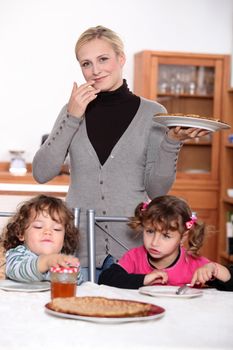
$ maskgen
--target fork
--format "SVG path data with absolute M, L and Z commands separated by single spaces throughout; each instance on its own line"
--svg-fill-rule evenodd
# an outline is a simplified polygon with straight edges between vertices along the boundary
M 175 294 L 177 295 L 181 295 L 185 293 L 187 288 L 191 286 L 191 284 L 185 284 L 181 286 L 176 290 Z

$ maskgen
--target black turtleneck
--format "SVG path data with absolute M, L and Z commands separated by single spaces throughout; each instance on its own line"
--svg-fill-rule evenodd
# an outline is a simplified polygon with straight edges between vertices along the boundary
M 109 156 L 113 148 L 128 127 L 135 115 L 139 107 L 140 102 L 140 98 L 132 93 L 128 88 L 126 81 L 124 80 L 121 87 L 114 91 L 100 92 L 95 100 L 89 104 L 86 110 L 86 117 L 87 133 L 90 141 L 96 152 L 102 166 Z

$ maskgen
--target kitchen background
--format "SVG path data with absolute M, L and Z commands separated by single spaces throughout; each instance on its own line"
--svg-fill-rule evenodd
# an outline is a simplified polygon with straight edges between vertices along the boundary
M 79 35 L 88 27 L 100 24 L 109 27 L 117 32 L 124 41 L 127 58 L 124 75 L 133 90 L 133 57 L 136 52 L 143 50 L 176 51 L 206 53 L 233 54 L 233 0 L 119 0 L 115 1 L 99 0 L 82 1 L 74 0 L 0 0 L 0 92 L 1 108 L 0 131 L 0 162 L 10 160 L 9 150 L 16 149 L 25 150 L 25 160 L 30 163 L 40 144 L 42 135 L 49 132 L 61 108 L 67 102 L 74 80 L 79 84 L 84 81 L 74 54 L 74 46 Z

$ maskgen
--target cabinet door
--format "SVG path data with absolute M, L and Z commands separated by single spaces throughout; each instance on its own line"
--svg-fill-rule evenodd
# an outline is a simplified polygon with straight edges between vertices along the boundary
M 218 244 L 218 258 L 221 263 L 225 264 L 229 263 L 233 263 L 233 257 L 232 250 L 228 241 L 233 239 L 233 224 L 229 223 L 227 226 L 227 222 L 232 222 L 233 204 L 233 198 L 232 194 L 228 192 L 229 189 L 233 189 L 233 143 L 232 139 L 233 129 L 233 88 L 230 88 L 225 95 L 224 104 L 224 121 L 231 125 L 231 129 L 226 133 L 224 133 L 223 138 L 221 145 L 220 172 L 220 180 L 221 178 L 220 187 L 220 232 Z M 230 71 L 229 74 L 230 77 Z
M 221 113 L 220 103 L 218 101 L 221 97 L 221 85 L 220 81 L 222 76 L 222 64 L 221 60 L 184 58 L 162 57 L 152 57 L 152 67 L 154 67 L 154 76 L 152 73 L 154 87 L 151 91 L 151 98 L 155 99 L 167 108 L 168 113 L 196 114 L 200 116 L 209 117 L 220 119 Z M 219 144 L 219 133 L 213 133 L 196 140 L 186 142 L 181 150 L 177 165 L 178 177 L 187 178 L 192 175 L 197 178 L 217 180 L 218 176 Z
M 191 190 L 187 191 L 183 190 L 171 190 L 170 194 L 180 197 L 188 202 L 192 210 L 196 213 L 198 221 L 205 223 L 205 235 L 203 245 L 199 253 L 204 256 L 211 260 L 216 261 L 217 257 L 217 250 L 218 232 L 219 234 L 218 225 L 218 196 L 217 192 L 205 190 L 199 191 Z

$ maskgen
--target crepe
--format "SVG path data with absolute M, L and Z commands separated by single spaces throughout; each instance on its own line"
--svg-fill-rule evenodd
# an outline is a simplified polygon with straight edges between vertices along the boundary
M 156 117 L 159 116 L 167 116 L 171 117 L 169 116 L 180 117 L 187 117 L 194 118 L 205 119 L 214 121 L 224 123 L 219 119 L 205 116 L 201 116 L 196 114 L 190 114 L 174 113 L 159 113 L 155 115 Z
M 147 316 L 154 312 L 157 306 L 151 304 L 134 301 L 115 299 L 111 299 L 103 297 L 90 297 L 79 297 L 59 298 L 55 298 L 47 305 L 53 311 L 83 316 L 98 317 L 136 317 Z

